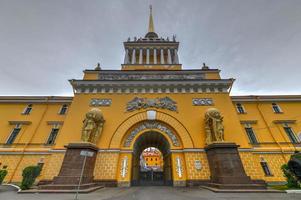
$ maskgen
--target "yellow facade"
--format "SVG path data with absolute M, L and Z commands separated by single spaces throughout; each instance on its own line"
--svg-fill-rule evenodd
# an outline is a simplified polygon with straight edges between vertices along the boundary
M 74 97 L 0 97 L 0 167 L 9 170 L 4 182 L 20 182 L 22 177 L 22 170 L 29 165 L 43 164 L 43 170 L 38 180 L 50 181 L 58 174 L 64 158 L 65 150 L 64 146 L 72 142 L 78 142 L 81 138 L 81 131 L 85 115 L 91 108 L 96 107 L 101 110 L 105 119 L 103 130 L 97 145 L 99 149 L 94 170 L 94 180 L 99 181 L 110 181 L 115 182 L 120 186 L 130 186 L 133 179 L 137 178 L 136 166 L 136 159 L 140 149 L 139 144 L 149 145 L 141 140 L 145 135 L 150 134 L 156 135 L 157 146 L 164 155 L 164 167 L 166 180 L 172 181 L 174 185 L 184 185 L 195 182 L 210 180 L 210 172 L 205 147 L 204 114 L 208 108 L 215 107 L 221 112 L 223 118 L 225 141 L 233 142 L 239 145 L 239 153 L 247 175 L 255 180 L 260 179 L 270 182 L 281 182 L 285 181 L 280 168 L 282 164 L 286 163 L 293 152 L 301 149 L 299 134 L 301 130 L 301 96 L 230 96 L 229 92 L 234 79 L 221 79 L 219 69 L 211 69 L 205 66 L 201 69 L 193 70 L 183 70 L 177 59 L 177 49 L 179 44 L 175 40 L 159 39 L 153 32 L 149 32 L 144 39 L 125 42 L 125 50 L 131 50 L 120 70 L 85 70 L 83 80 L 71 80 L 70 82 L 74 89 Z M 153 106 L 143 107 L 129 111 L 126 106 L 136 97 L 152 102 L 167 97 L 173 101 L 177 108 L 173 110 L 168 107 L 159 107 Z M 54 142 L 46 145 L 53 127 L 60 129 Z M 21 130 L 11 144 L 7 144 L 15 126 L 20 126 Z M 244 128 L 251 128 L 258 142 L 252 143 Z M 266 175 L 261 165 L 262 161 L 268 164 L 271 174 Z M 32 110 L 28 115 L 22 114 L 25 108 L 32 103 Z M 141 54 L 132 50 L 135 45 L 144 48 Z M 64 104 L 68 107 L 66 114 L 58 114 Z M 273 102 L 281 109 L 277 114 L 273 109 Z M 289 127 L 295 137 L 296 141 L 292 141 L 292 136 L 287 133 Z M 238 113 L 237 103 L 243 108 L 244 113 Z M 203 101 L 207 99 L 211 101 L 204 104 L 195 101 Z M 172 48 L 172 62 L 170 54 L 169 48 Z M 149 111 L 156 114 L 150 118 Z M 94 106 L 93 101 L 99 101 Z M 159 49 L 154 51 L 153 46 Z
M 157 150 L 152 149 L 148 149 L 144 151 L 143 150 L 142 156 L 145 162 L 146 166 L 151 167 L 158 167 L 162 169 L 163 169 L 163 158 L 161 152 Z

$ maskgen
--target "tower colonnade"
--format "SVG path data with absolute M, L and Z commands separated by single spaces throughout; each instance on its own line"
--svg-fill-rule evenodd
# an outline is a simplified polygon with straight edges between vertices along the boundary
M 177 48 L 154 48 L 143 47 L 139 48 L 125 48 L 125 53 L 124 64 L 179 64 L 179 61 Z

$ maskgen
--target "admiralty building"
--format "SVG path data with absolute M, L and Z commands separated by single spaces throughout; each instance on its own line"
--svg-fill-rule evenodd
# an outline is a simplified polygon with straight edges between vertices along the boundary
M 148 31 L 145 36 L 130 38 L 123 43 L 125 56 L 119 70 L 103 70 L 99 64 L 93 69 L 84 69 L 83 78 L 69 80 L 75 94 L 69 97 L 53 96 L 0 96 L 0 169 L 7 169 L 8 173 L 4 182 L 20 182 L 22 178 L 22 170 L 27 166 L 40 165 L 42 169 L 41 174 L 38 178 L 38 184 L 41 189 L 73 188 L 78 182 L 84 159 L 86 159 L 82 183 L 83 189 L 98 185 L 128 187 L 136 185 L 161 185 L 188 186 L 205 184 L 221 188 L 233 187 L 262 188 L 267 183 L 283 182 L 285 179 L 280 167 L 289 160 L 291 154 L 301 149 L 301 95 L 253 96 L 231 96 L 230 92 L 235 79 L 220 76 L 220 70 L 203 64 L 199 69 L 190 69 L 182 64 L 178 57 L 179 43 L 175 37 L 163 38 L 155 32 L 152 13 L 150 13 Z M 142 169 L 143 151 L 150 147 L 160 152 L 160 171 Z M 83 152 L 89 153 L 85 157 Z

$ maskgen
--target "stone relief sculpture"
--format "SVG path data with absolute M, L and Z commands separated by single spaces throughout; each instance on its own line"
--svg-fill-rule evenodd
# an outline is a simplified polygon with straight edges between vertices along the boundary
M 168 135 L 167 136 L 171 139 L 171 140 L 174 146 L 180 146 L 180 143 L 174 132 L 169 128 L 163 124 L 157 121 L 148 121 L 144 122 L 131 131 L 129 135 L 127 137 L 124 143 L 125 148 L 126 147 L 129 147 L 131 144 L 133 140 L 139 132 L 140 132 L 147 129 L 157 129 Z
M 210 144 L 216 142 L 223 142 L 224 140 L 224 133 L 223 118 L 220 113 L 218 109 L 214 108 L 210 108 L 206 111 L 205 116 L 205 126 L 206 140 L 206 144 Z
M 83 124 L 81 140 L 85 142 L 90 142 L 94 144 L 97 142 L 102 131 L 103 127 L 105 121 L 102 113 L 101 110 L 100 110 L 96 108 L 92 108 L 89 112 L 86 113 L 86 116 L 83 122 Z
M 164 109 L 177 112 L 177 106 L 175 101 L 168 97 L 151 99 L 135 97 L 135 98 L 127 103 L 126 111 L 130 112 L 133 111 L 141 109 L 153 108 Z

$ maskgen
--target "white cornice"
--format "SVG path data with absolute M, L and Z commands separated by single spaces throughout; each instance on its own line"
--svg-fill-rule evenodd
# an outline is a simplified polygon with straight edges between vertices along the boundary
M 0 103 L 65 103 L 70 104 L 72 101 L 73 97 L 68 97 L 50 96 L 0 96 Z
M 288 102 L 301 101 L 301 95 L 266 95 L 254 96 L 250 95 L 252 96 L 231 96 L 232 101 L 235 102 L 271 102 Z

